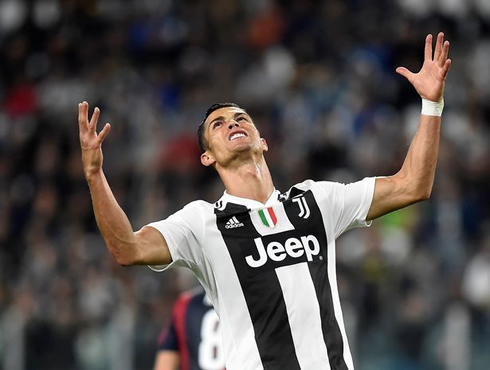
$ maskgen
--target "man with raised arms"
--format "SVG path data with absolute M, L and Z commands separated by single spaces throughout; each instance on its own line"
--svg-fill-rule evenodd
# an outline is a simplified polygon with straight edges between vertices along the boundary
M 101 144 L 111 129 L 109 123 L 97 134 L 96 127 L 100 112 L 97 107 L 90 118 L 88 103 L 79 103 L 79 124 L 83 166 L 90 189 L 96 220 L 109 250 L 120 265 L 148 265 L 157 272 L 176 265 L 190 268 L 207 292 L 220 318 L 227 370 L 283 370 L 354 369 L 344 326 L 337 288 L 335 264 L 335 239 L 350 228 L 368 225 L 371 220 L 429 197 L 432 189 L 438 153 L 444 86 L 451 62 L 448 58 L 449 44 L 439 32 L 434 49 L 432 35 L 426 37 L 423 67 L 417 74 L 399 66 L 396 71 L 410 82 L 422 99 L 422 110 L 417 130 L 400 171 L 392 176 L 368 178 L 349 184 L 307 180 L 293 186 L 286 193 L 276 190 L 264 156 L 269 148 L 246 111 L 233 103 L 215 104 L 208 110 L 198 130 L 199 142 L 202 149 L 201 162 L 217 171 L 226 189 L 222 197 L 214 204 L 199 200 L 192 202 L 166 219 L 151 223 L 135 232 L 116 200 L 103 173 Z

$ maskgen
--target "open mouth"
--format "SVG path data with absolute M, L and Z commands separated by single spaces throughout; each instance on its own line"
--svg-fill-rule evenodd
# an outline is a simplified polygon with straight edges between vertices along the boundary
M 234 140 L 242 137 L 246 137 L 248 135 L 243 131 L 233 132 L 229 137 L 229 141 L 233 141 Z

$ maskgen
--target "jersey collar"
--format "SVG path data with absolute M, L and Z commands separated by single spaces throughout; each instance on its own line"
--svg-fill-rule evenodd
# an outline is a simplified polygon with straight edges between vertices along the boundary
M 219 199 L 224 203 L 230 203 L 239 204 L 244 206 L 252 210 L 257 209 L 264 208 L 264 206 L 269 206 L 273 204 L 278 202 L 280 193 L 278 189 L 274 189 L 270 196 L 265 204 L 255 200 L 246 198 L 239 197 L 228 194 L 225 189 L 223 196 Z

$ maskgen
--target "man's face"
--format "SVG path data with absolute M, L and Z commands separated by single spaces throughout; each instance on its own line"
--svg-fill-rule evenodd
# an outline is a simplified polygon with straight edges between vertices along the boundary
M 246 112 L 239 108 L 235 107 L 224 107 L 212 112 L 206 120 L 204 124 L 204 136 L 206 140 L 208 148 L 201 158 L 204 165 L 210 165 L 216 162 L 225 164 L 227 160 L 233 159 L 243 153 L 261 153 L 268 150 L 264 139 L 260 139 L 260 135 L 251 118 Z M 202 160 L 206 155 L 209 161 Z

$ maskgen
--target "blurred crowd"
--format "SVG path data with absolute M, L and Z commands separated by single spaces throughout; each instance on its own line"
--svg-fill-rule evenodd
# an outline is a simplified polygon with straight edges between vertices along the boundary
M 145 267 L 120 268 L 107 253 L 92 214 L 90 197 L 81 166 L 77 121 L 77 103 L 85 100 L 102 110 L 99 126 L 111 121 L 112 129 L 104 144 L 104 168 L 115 195 L 136 230 L 151 221 L 163 219 L 193 199 L 217 200 L 224 189 L 212 170 L 201 167 L 195 131 L 207 107 L 217 101 L 234 101 L 248 110 L 271 147 L 266 157 L 278 189 L 283 191 L 304 178 L 348 182 L 371 176 L 394 174 L 400 167 L 417 124 L 421 103 L 412 86 L 394 71 L 398 65 L 416 71 L 421 67 L 425 34 L 444 31 L 451 44 L 452 65 L 446 88 L 440 157 L 432 199 L 379 219 L 368 229 L 350 231 L 340 238 L 338 248 L 338 281 L 354 358 L 358 370 L 487 370 L 490 366 L 490 87 L 490 2 L 484 0 L 57 0 L 0 0 L 0 370 L 143 370 L 152 368 L 158 333 L 168 320 L 176 295 L 197 283 L 185 269 L 156 273 Z

